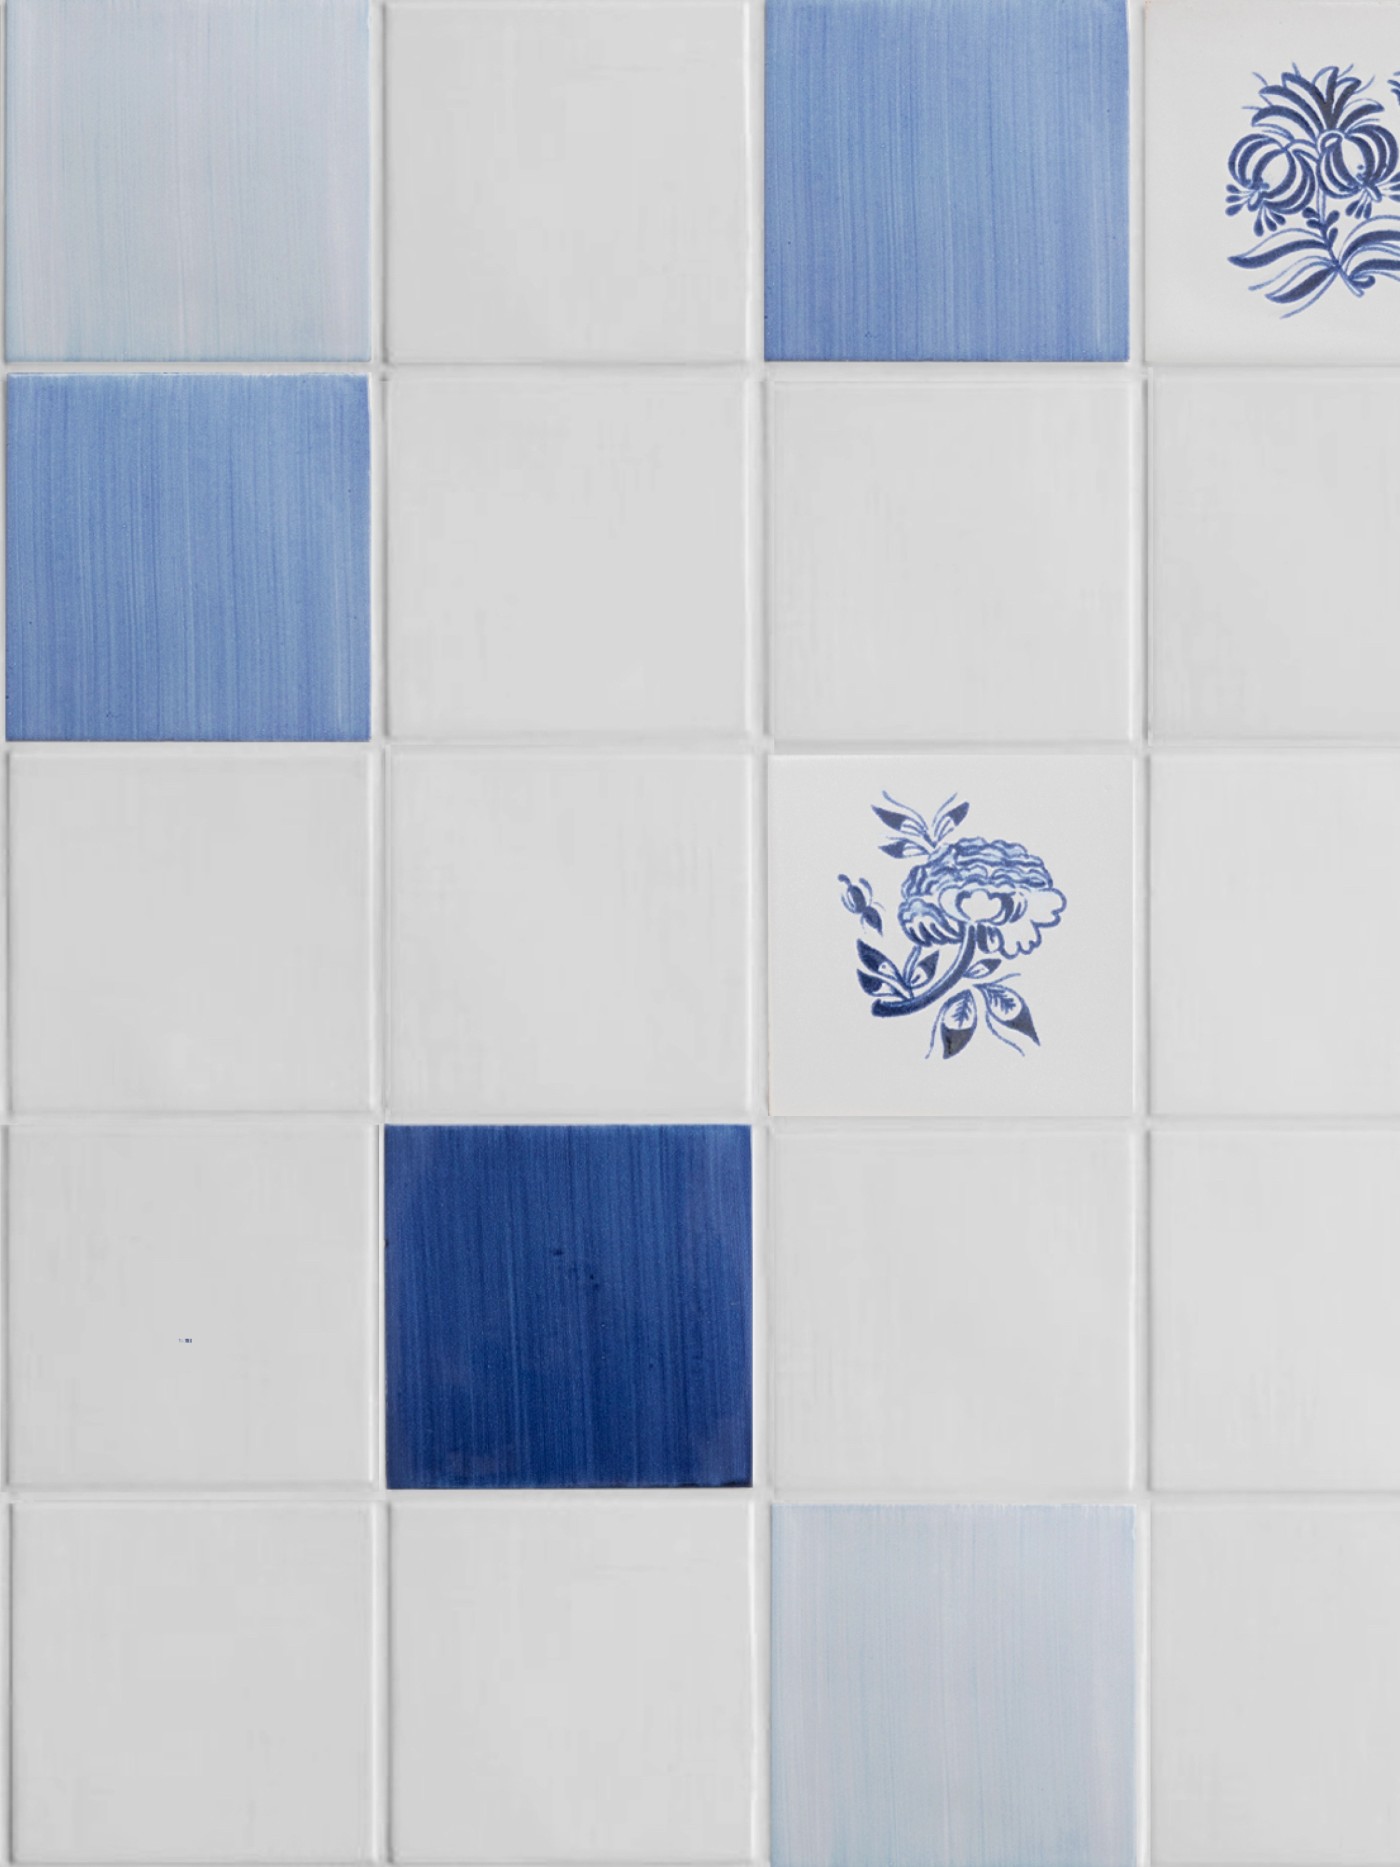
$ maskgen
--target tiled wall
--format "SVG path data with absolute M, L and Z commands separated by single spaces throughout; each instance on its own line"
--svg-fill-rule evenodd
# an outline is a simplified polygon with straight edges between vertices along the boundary
M 1400 0 L 1118 0 L 768 0 L 587 0 L 6 0 L 7 1482 L 11 1858 L 18 1862 L 897 1867 L 1359 1867 L 1400 1858 L 1400 1018 L 1388 950 L 1400 913 L 1400 634 L 1394 626 L 1400 285 Z

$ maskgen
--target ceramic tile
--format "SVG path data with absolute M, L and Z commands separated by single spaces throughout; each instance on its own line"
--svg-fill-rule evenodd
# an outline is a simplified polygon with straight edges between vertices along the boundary
M 1400 1513 L 1392 1506 L 1221 1505 L 1196 1508 L 1160 1504 L 1154 1512 L 1152 1542 L 1153 1604 L 1152 1722 L 1154 1859 L 1167 1867 L 1284 1867 L 1284 1863 L 1367 1864 L 1392 1860 L 1400 1848 L 1400 1783 L 1392 1763 L 1400 1738 Z
M 398 1117 L 669 1116 L 692 1119 L 745 1115 L 748 1103 L 749 772 L 743 757 L 422 753 L 397 756 L 391 779 L 392 842 L 390 1011 L 392 1112 Z
M 751 1215 L 749 1130 L 735 1127 L 390 1127 L 385 1135 L 388 1483 L 399 1488 L 738 1485 L 749 1483 L 751 1431 Z
M 669 1502 L 658 1507 L 583 1499 L 561 1503 L 395 1508 L 392 1515 L 393 1852 L 395 1860 L 468 1863 L 565 1862 L 733 1862 L 750 1857 L 753 1729 L 750 1511 L 742 1502 Z
M 1126 12 L 1120 0 L 771 0 L 766 12 L 766 348 L 769 358 L 1106 360 L 1126 357 L 1128 336 L 1128 57 Z
M 1400 221 L 1391 191 L 1399 175 L 1400 102 L 1393 92 L 1400 7 L 1386 0 L 1155 0 L 1147 9 L 1145 130 L 1147 354 L 1152 361 L 1352 363 L 1400 357 Z M 1314 229 L 1305 217 L 1321 209 L 1329 225 Z
M 389 396 L 391 728 L 399 738 L 460 738 L 533 732 L 744 733 L 746 721 L 745 409 L 743 385 L 732 378 L 574 375 L 561 379 L 394 379 Z
M 743 357 L 746 313 L 745 39 L 742 7 L 716 4 L 640 6 L 569 1 L 563 5 L 394 6 L 387 22 L 388 337 L 395 358 L 438 360 L 717 360 Z
M 351 1862 L 371 1859 L 372 1525 L 370 1511 L 346 1506 L 23 1505 L 14 1523 L 14 1858 L 28 1862 Z
M 9 737 L 21 740 L 348 740 L 368 737 L 370 706 L 370 481 L 368 389 L 363 377 L 145 376 L 17 376 L 8 386 L 7 565 L 7 716 Z
M 372 1130 L 251 1127 L 204 1132 L 164 1126 L 92 1132 L 21 1127 L 10 1135 L 9 1222 L 10 1476 L 20 1484 L 74 1488 L 97 1485 L 264 1485 L 369 1483 L 373 1475 L 375 1148 Z
M 1126 1508 L 787 1507 L 775 1508 L 773 1526 L 773 1867 L 856 1867 L 875 1858 L 905 1867 L 961 1867 L 968 1861 L 1024 1863 L 1024 1867 L 1131 1867 L 1134 1851 L 1133 1517 Z
M 1154 725 L 1159 735 L 1212 738 L 1380 738 L 1400 732 L 1400 647 L 1376 619 L 1391 602 L 1385 553 L 1353 549 L 1356 540 L 1384 536 L 1400 489 L 1400 452 L 1393 439 L 1400 420 L 1400 386 L 1385 378 L 1268 375 L 1185 377 L 1166 372 L 1158 378 L 1154 400 L 1155 639 Z M 1338 568 L 1344 559 L 1346 598 L 1338 601 Z
M 1135 613 L 1132 462 L 1137 391 L 1118 382 L 1061 384 L 849 383 L 779 382 L 770 390 L 774 725 L 778 735 L 800 739 L 1017 740 L 1126 737 L 1129 730 L 1129 661 Z
M 369 31 L 363 0 L 34 0 L 7 5 L 6 285 L 8 355 L 23 360 L 342 360 L 368 357 L 370 284 Z
M 1300 877 L 1310 859 L 1324 861 L 1329 876 L 1364 878 L 1368 922 L 1381 927 L 1400 914 L 1400 881 L 1393 866 L 1377 857 L 1400 837 L 1400 757 L 1387 753 L 1158 754 L 1152 773 L 1152 1068 L 1154 1109 L 1164 1114 L 1337 1116 L 1400 1113 L 1400 1011 L 1363 968 L 1349 996 L 1345 973 L 1329 963 L 1328 913 L 1300 903 Z
M 1153 1142 L 1153 1474 L 1158 1486 L 1196 1490 L 1400 1490 L 1400 1379 L 1394 1355 L 1400 1276 L 1389 1217 L 1400 1204 L 1400 1141 L 1390 1133 L 1165 1133 Z
M 72 752 L 14 753 L 11 782 L 11 995 L 13 1098 L 19 1111 L 355 1110 L 369 1105 L 371 1053 L 370 769 L 366 756 L 343 751 L 325 755 Z
M 948 1134 L 781 1132 L 773 1139 L 774 1265 L 770 1299 L 774 1365 L 774 1462 L 780 1486 L 844 1492 L 1122 1492 L 1129 1482 L 1132 1216 L 1129 1143 L 1115 1134 Z
M 939 756 L 779 757 L 770 771 L 770 1016 L 772 1109 L 782 1115 L 1111 1115 L 1131 1112 L 1133 1095 L 1133 767 L 1128 756 Z

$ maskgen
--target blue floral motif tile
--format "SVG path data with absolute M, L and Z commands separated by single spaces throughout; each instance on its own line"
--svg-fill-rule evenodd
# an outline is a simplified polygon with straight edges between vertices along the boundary
M 365 378 L 332 376 L 151 376 L 15 376 L 8 390 L 7 717 L 11 740 L 352 740 L 368 736 L 370 683 L 369 401 Z
M 771 359 L 1112 360 L 1126 358 L 1128 345 L 1128 46 L 1124 0 L 768 0 L 766 64 L 766 354 Z
M 779 1506 L 774 1510 L 772 1549 L 772 1861 L 778 1867 L 1125 1867 L 1135 1860 L 1135 1710 L 1133 1513 L 1122 1507 Z
M 390 1127 L 385 1135 L 388 1483 L 395 1488 L 653 1487 L 747 1485 L 751 1477 L 751 1210 L 749 1130 L 741 1127 Z

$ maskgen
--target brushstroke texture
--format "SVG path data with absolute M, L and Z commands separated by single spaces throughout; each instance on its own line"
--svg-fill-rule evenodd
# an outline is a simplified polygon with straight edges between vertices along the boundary
M 369 356 L 369 32 L 363 0 L 10 0 L 7 35 L 7 348 L 20 360 L 355 360 Z
M 766 355 L 776 359 L 1115 360 L 1126 357 L 1128 340 L 1128 53 L 1124 0 L 770 0 L 766 12 Z
M 14 376 L 8 390 L 7 719 L 10 739 L 340 740 L 366 738 L 369 730 L 369 405 L 364 378 L 329 376 Z
M 772 1735 L 773 1859 L 776 1867 L 1106 1867 L 1130 1867 L 1134 1857 L 1134 1616 L 1132 1512 L 1111 1507 L 778 1507 L 773 1514 Z
M 386 1133 L 386 1274 L 389 1484 L 399 1488 L 727 1485 L 749 1483 L 751 1433 L 751 1235 L 750 1140 L 746 1127 L 390 1127 Z

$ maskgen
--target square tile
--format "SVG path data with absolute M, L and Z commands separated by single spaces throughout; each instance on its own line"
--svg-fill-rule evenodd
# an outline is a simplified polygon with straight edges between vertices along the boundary
M 562 1862 L 731 1862 L 749 1858 L 754 1736 L 750 1510 L 739 1501 L 635 1503 L 576 1501 L 392 1509 L 392 1851 L 398 1861 L 473 1863 Z
M 1380 855 L 1400 840 L 1400 754 L 1300 752 L 1276 754 L 1157 754 L 1152 772 L 1152 1037 L 1153 1107 L 1164 1114 L 1355 1115 L 1400 1113 L 1400 1005 L 1362 970 L 1351 999 L 1335 956 L 1351 925 L 1307 897 L 1306 865 L 1320 861 L 1343 889 L 1364 887 L 1367 924 L 1383 929 L 1400 917 L 1400 872 Z
M 431 360 L 723 360 L 743 357 L 746 339 L 747 266 L 745 24 L 741 6 L 715 3 L 650 6 L 569 1 L 565 4 L 395 5 L 388 18 L 387 66 L 389 342 L 395 358 Z
M 136 1505 L 22 1505 L 14 1512 L 14 1858 L 28 1862 L 346 1862 L 371 1859 L 372 1513 L 351 1507 Z
M 368 385 L 364 377 L 165 375 L 16 376 L 8 385 L 7 714 L 9 738 L 25 740 L 363 740 L 370 724 L 370 455 Z
M 1123 1134 L 943 1133 L 778 1132 L 773 1141 L 773 1259 L 774 1461 L 780 1486 L 846 1492 L 1124 1491 L 1129 1483 L 1133 1232 L 1130 1148 Z
M 775 359 L 1112 360 L 1126 358 L 1128 342 L 1128 41 L 1123 0 L 771 0 L 766 11 L 766 354 Z
M 367 358 L 370 344 L 370 64 L 365 0 L 15 0 L 7 8 L 6 284 L 8 356 L 28 361 L 339 360 Z
M 11 994 L 13 1097 L 19 1111 L 363 1110 L 371 1092 L 370 766 L 364 754 L 20 753 L 11 759 Z
M 376 1138 L 369 1127 L 189 1129 L 163 1125 L 121 1130 L 16 1128 L 10 1137 L 9 1215 L 10 1475 L 19 1484 L 51 1486 L 365 1484 L 374 1478 Z
M 874 1859 L 899 1867 L 963 1867 L 971 1860 L 998 1867 L 1132 1867 L 1134 1848 L 1134 1608 L 1132 1511 L 1098 1507 L 779 1507 L 773 1519 L 773 1867 L 860 1867 Z
M 1400 489 L 1400 385 L 1389 379 L 1259 374 L 1237 377 L 1162 375 L 1157 381 L 1154 405 L 1154 727 L 1159 735 L 1210 738 L 1393 738 L 1400 730 L 1400 651 L 1394 631 L 1376 625 L 1393 601 L 1385 553 L 1352 549 L 1352 540 L 1385 537 Z M 1339 565 L 1345 557 L 1345 599 L 1339 600 Z
M 1400 1139 L 1390 1133 L 1207 1133 L 1158 1131 L 1153 1140 L 1153 1476 L 1159 1486 L 1196 1490 L 1400 1489 L 1400 1374 L 1393 1347 L 1400 1328 L 1400 1262 L 1390 1217 L 1400 1206 Z
M 959 385 L 943 383 L 778 382 L 770 389 L 774 727 L 779 735 L 800 739 L 1015 740 L 1127 737 L 1131 648 L 1134 629 L 1134 456 L 1139 392 L 1118 382 Z
M 1153 1517 L 1153 1859 L 1168 1867 L 1278 1867 L 1300 1862 L 1365 1867 L 1394 1860 L 1400 1850 L 1400 1779 L 1393 1762 L 1400 1746 L 1400 1512 L 1390 1506 L 1213 1505 L 1201 1507 L 1158 1505 Z
M 775 757 L 770 770 L 769 982 L 772 1108 L 780 1115 L 1120 1115 L 1132 1112 L 1134 1092 L 1134 769 L 1128 755 Z
M 394 379 L 389 388 L 389 597 L 392 731 L 400 738 L 462 738 L 532 732 L 743 733 L 746 725 L 745 391 L 728 377 L 572 376 L 551 378 Z
M 751 1464 L 751 1206 L 749 1130 L 737 1127 L 390 1127 L 385 1140 L 388 1483 L 397 1488 L 540 1488 L 749 1484 Z
M 395 1116 L 450 1117 L 669 1116 L 695 1120 L 746 1115 L 749 1096 L 749 768 L 744 757 L 424 753 L 398 754 L 391 778 L 390 1085 Z
M 1147 9 L 1145 130 L 1147 355 L 1153 361 L 1352 363 L 1400 357 L 1400 218 L 1392 191 L 1400 176 L 1400 102 L 1392 93 L 1400 6 L 1385 0 L 1155 0 Z M 1336 221 L 1322 234 L 1305 219 L 1320 208 Z

